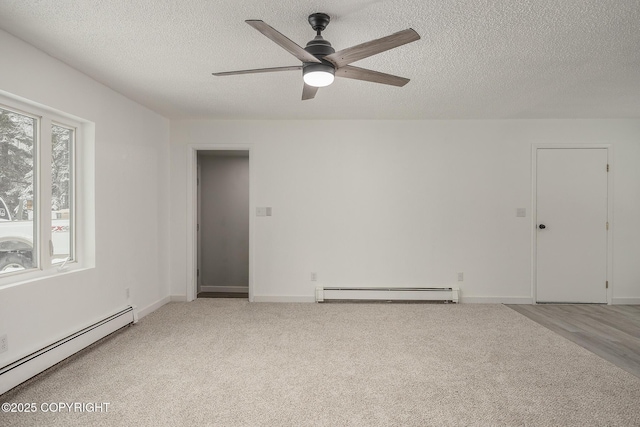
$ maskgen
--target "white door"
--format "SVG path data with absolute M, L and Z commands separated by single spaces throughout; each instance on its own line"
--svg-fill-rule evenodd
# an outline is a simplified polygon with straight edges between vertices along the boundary
M 607 277 L 607 221 L 608 199 L 607 148 L 538 148 L 536 152 L 536 235 L 536 302 L 607 303 L 606 281 Z

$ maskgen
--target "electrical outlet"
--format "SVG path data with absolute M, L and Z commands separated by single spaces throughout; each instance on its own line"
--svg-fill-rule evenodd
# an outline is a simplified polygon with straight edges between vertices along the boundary
M 460 282 L 462 282 L 464 279 L 464 273 L 460 272 L 459 271 L 457 280 Z
M 315 281 L 313 282 L 317 281 L 317 273 L 313 272 L 311 274 L 311 281 Z
M 2 353 L 8 351 L 8 339 L 6 334 L 5 334 L 1 336 L 0 337 L 0 353 Z

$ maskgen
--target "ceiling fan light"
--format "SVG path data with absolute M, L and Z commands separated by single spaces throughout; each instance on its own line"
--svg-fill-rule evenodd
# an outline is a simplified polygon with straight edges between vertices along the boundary
M 324 87 L 328 86 L 333 83 L 334 79 L 334 75 L 331 73 L 323 71 L 313 71 L 305 74 L 303 78 L 305 83 L 308 85 L 316 87 Z
M 303 72 L 303 79 L 306 84 L 310 86 L 317 87 L 324 87 L 328 86 L 333 83 L 335 70 L 332 66 L 324 64 L 317 64 L 313 63 L 315 64 L 310 64 L 304 67 Z

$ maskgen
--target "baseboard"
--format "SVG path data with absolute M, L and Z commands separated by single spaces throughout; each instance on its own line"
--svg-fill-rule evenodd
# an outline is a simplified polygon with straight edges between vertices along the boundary
M 460 303 L 473 303 L 496 304 L 532 304 L 534 300 L 530 297 L 469 297 L 462 296 Z M 311 302 L 315 302 L 315 296 L 281 296 L 259 295 L 254 295 L 253 300 L 255 302 Z
M 315 296 L 311 295 L 311 296 L 268 296 L 253 295 L 253 302 L 274 302 L 297 303 L 315 303 Z
M 467 296 L 461 295 L 461 303 L 507 304 L 534 304 L 533 298 L 529 297 L 489 297 Z M 315 296 L 286 296 L 254 295 L 253 302 L 315 302 Z M 169 302 L 186 302 L 186 295 L 171 295 L 160 300 L 138 311 L 138 318 L 144 317 Z M 620 297 L 612 299 L 612 305 L 640 305 L 640 298 L 632 298 Z
M 200 286 L 200 292 L 218 292 L 239 293 L 248 293 L 248 286 Z
M 186 295 L 170 295 L 159 300 L 151 304 L 144 308 L 136 311 L 138 320 L 155 311 L 164 305 L 170 302 L 186 302 Z
M 639 298 L 617 297 L 619 298 L 612 298 L 612 305 L 640 305 L 640 298 Z
M 9 390 L 27 380 L 110 334 L 134 322 L 134 313 L 131 306 L 95 323 L 89 325 L 68 336 L 63 338 L 5 366 L 0 368 L 0 394 L 4 393 Z
M 533 298 L 529 297 L 493 297 L 465 296 L 462 293 L 461 299 L 461 303 L 469 303 L 492 304 L 533 304 Z
M 161 299 L 151 304 L 144 308 L 137 311 L 137 318 L 138 320 L 142 318 L 166 304 L 171 301 L 171 297 L 167 296 L 167 297 Z

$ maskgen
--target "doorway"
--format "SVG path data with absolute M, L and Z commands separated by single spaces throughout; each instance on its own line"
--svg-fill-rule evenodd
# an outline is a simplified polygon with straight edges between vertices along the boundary
M 534 294 L 536 303 L 607 303 L 609 294 L 608 271 L 609 243 L 609 176 L 608 147 L 571 148 L 559 147 L 548 148 L 534 147 L 534 206 L 535 210 L 534 253 Z
M 249 298 L 249 168 L 249 150 L 197 150 L 197 218 L 196 222 L 197 256 L 197 269 L 196 274 L 198 298 Z

